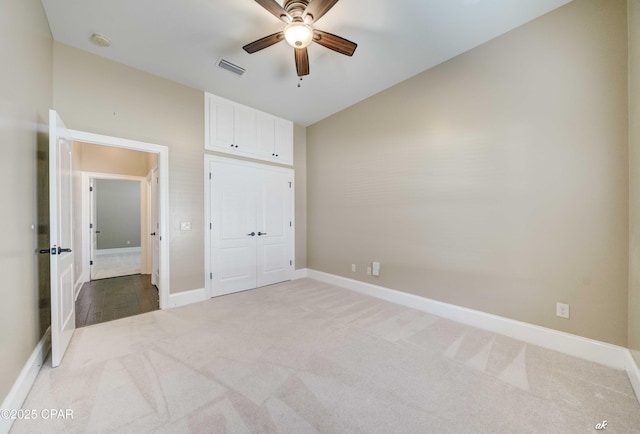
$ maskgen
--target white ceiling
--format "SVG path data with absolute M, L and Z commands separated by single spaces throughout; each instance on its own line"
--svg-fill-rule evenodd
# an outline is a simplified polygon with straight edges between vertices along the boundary
M 282 30 L 284 24 L 252 0 L 42 0 L 55 40 L 197 89 L 204 90 L 291 120 L 301 125 L 309 125 L 567 3 L 572 0 L 342 0 L 313 26 L 358 43 L 354 57 L 346 57 L 314 43 L 309 48 L 310 72 L 299 89 L 292 48 L 283 42 L 250 55 L 240 47 L 261 37 Z M 215 66 L 221 57 L 248 70 L 240 77 Z M 112 40 L 112 47 L 102 49 L 89 41 L 93 32 L 106 35 Z

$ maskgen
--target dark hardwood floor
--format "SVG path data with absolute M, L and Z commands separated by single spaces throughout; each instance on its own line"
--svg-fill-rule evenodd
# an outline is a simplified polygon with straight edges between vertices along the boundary
M 76 302 L 76 327 L 82 327 L 157 310 L 159 306 L 158 288 L 151 284 L 151 275 L 132 275 L 127 276 L 96 280 L 85 283 Z

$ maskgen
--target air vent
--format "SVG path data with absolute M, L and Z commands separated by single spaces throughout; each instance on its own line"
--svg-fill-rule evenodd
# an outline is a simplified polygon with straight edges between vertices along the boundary
M 245 75 L 243 74 L 247 71 L 245 69 L 230 62 L 226 60 L 221 58 L 219 60 L 217 64 L 219 67 L 229 71 L 236 74 L 240 76 Z

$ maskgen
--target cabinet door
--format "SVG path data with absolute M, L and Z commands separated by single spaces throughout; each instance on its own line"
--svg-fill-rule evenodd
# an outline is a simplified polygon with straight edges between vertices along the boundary
M 234 142 L 234 104 L 228 101 L 214 97 L 207 97 L 208 109 L 209 117 L 204 121 L 208 122 L 208 131 L 207 144 L 211 147 L 217 147 L 226 149 L 230 149 Z
M 282 119 L 275 119 L 275 154 L 277 155 L 276 160 L 284 164 L 293 164 L 293 123 Z
M 275 117 L 262 113 L 258 113 L 257 120 L 258 131 L 257 136 L 258 141 L 257 152 L 261 158 L 272 159 L 275 157 Z
M 257 286 L 259 287 L 285 281 L 291 279 L 293 267 L 293 259 L 290 247 L 293 237 L 292 217 L 293 213 L 292 177 L 286 173 L 265 170 L 261 170 L 260 181 L 257 185 L 257 214 L 258 226 L 257 249 Z
M 256 196 L 255 192 L 256 180 L 255 170 L 245 166 L 212 162 L 209 167 L 212 174 L 211 185 L 211 208 L 210 213 L 212 222 L 211 237 L 211 266 L 213 283 L 212 296 L 216 296 L 249 289 L 256 287 Z
M 257 114 L 256 110 L 244 106 L 236 105 L 234 115 L 235 126 L 234 131 L 234 148 L 238 153 L 249 154 L 255 154 L 257 146 Z

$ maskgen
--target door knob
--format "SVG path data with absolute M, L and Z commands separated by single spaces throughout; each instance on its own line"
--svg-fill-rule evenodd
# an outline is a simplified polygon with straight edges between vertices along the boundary
M 246 235 L 250 236 L 255 236 L 256 235 L 255 232 L 252 232 Z
M 155 236 L 156 234 L 156 232 L 152 232 L 151 234 L 150 232 L 150 236 Z
M 41 254 L 48 254 L 50 253 L 50 249 L 40 249 L 39 252 Z
M 72 249 L 70 248 L 63 248 L 59 247 L 57 248 L 58 252 L 58 255 L 62 253 L 68 253 L 72 252 Z
M 267 233 L 265 232 L 258 232 L 258 236 L 267 235 Z

